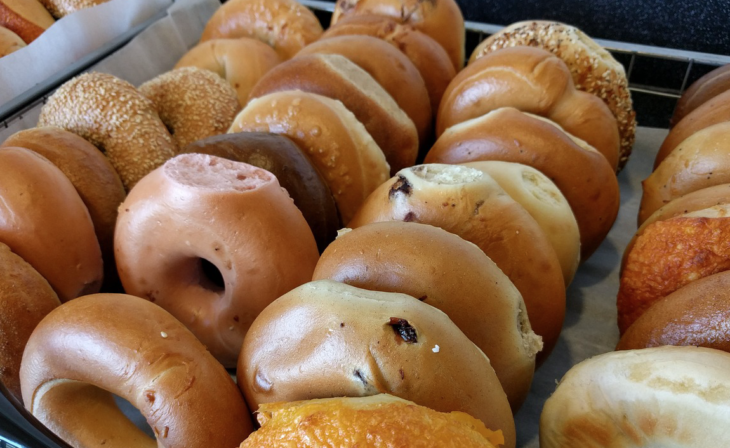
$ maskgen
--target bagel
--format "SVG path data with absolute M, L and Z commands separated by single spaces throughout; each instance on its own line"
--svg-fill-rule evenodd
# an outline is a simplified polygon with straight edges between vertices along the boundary
M 77 135 L 58 128 L 45 127 L 47 128 L 33 128 L 17 132 L 4 141 L 0 147 L 21 147 L 40 154 L 56 166 L 70 180 L 87 209 L 101 250 L 104 263 L 104 287 L 112 287 L 118 281 L 113 251 L 113 238 L 117 215 L 117 207 L 124 201 L 126 193 L 118 175 L 106 157 L 93 145 Z
M 100 73 L 85 73 L 63 84 L 47 101 L 41 110 L 38 127 L 52 126 L 64 129 L 85 138 L 104 152 L 118 173 L 126 189 L 130 189 L 138 180 L 176 154 L 177 149 L 154 107 L 153 103 L 136 90 L 132 85 L 111 75 Z
M 31 43 L 55 22 L 53 18 L 42 4 L 36 0 L 0 0 L 0 27 L 3 27 L 14 33 L 27 44 Z
M 674 152 L 674 150 L 692 136 L 702 130 L 714 125 L 725 122 L 730 121 L 730 90 L 718 95 L 707 101 L 686 116 L 673 127 L 663 142 L 657 153 L 654 165 L 655 171 L 660 166 L 662 162 Z
M 700 130 L 681 143 L 659 166 L 647 179 L 642 182 L 643 194 L 639 211 L 639 221 L 642 222 L 661 207 L 678 198 L 689 193 L 713 186 L 730 182 L 730 154 L 727 149 L 730 148 L 730 122 L 723 122 Z
M 618 343 L 617 350 L 637 349 L 667 345 L 683 346 L 688 345 L 706 347 L 730 352 L 730 334 L 727 328 L 727 323 L 730 319 L 730 271 L 726 271 L 694 281 L 675 291 L 653 305 L 629 327 Z
M 312 54 L 297 57 L 280 65 L 270 72 L 259 82 L 251 93 L 251 99 L 256 98 L 275 92 L 290 90 L 299 90 L 325 96 L 340 101 L 362 124 L 383 152 L 391 168 L 391 174 L 414 164 L 418 155 L 419 141 L 415 125 L 386 91 L 365 71 L 345 57 L 335 54 Z
M 201 37 L 201 42 L 213 39 L 250 37 L 261 41 L 272 47 L 283 60 L 289 59 L 305 46 L 319 38 L 323 31 L 318 19 L 309 9 L 294 0 L 230 0 L 219 7 L 207 23 Z
M 335 4 L 335 8 L 331 20 L 332 27 L 348 15 L 374 14 L 393 18 L 411 26 L 429 36 L 439 43 L 448 54 L 454 67 L 457 71 L 464 67 L 465 51 L 465 27 L 463 15 L 457 3 L 453 0 L 434 0 L 426 2 L 418 0 L 338 0 Z
M 368 35 L 382 39 L 394 46 L 406 55 L 416 67 L 424 80 L 429 95 L 432 111 L 437 112 L 443 94 L 451 80 L 456 76 L 456 71 L 446 51 L 432 38 L 409 25 L 400 24 L 393 18 L 367 14 L 346 16 L 324 33 L 320 39 L 344 35 Z
M 490 177 L 482 172 L 465 166 L 429 164 L 403 170 L 372 193 L 349 224 L 353 229 L 372 222 L 391 221 L 419 222 L 439 227 L 477 245 L 509 278 L 523 297 L 532 329 L 543 338 L 544 350 L 538 354 L 538 363 L 546 358 L 556 343 L 562 328 L 566 301 L 564 280 L 556 254 L 539 226 L 524 208 L 517 203 Z
M 441 413 L 405 400 L 384 393 L 370 397 L 354 398 L 335 398 L 260 405 L 257 415 L 261 428 L 249 437 L 239 448 L 253 448 L 263 446 L 271 448 L 284 448 L 294 445 L 303 448 L 312 448 L 322 446 L 367 446 L 373 448 L 403 446 L 423 448 L 433 446 L 445 448 L 493 448 L 504 443 L 504 438 L 487 429 L 481 421 L 461 412 Z
M 516 47 L 501 50 L 487 55 L 472 63 L 455 77 L 445 92 L 438 112 L 437 125 L 437 137 L 449 127 L 480 116 L 502 107 L 514 107 L 522 111 L 542 116 L 554 121 L 569 133 L 587 142 L 605 156 L 611 166 L 616 169 L 619 158 L 619 135 L 616 120 L 607 106 L 598 97 L 575 89 L 569 69 L 561 59 L 542 49 L 529 47 Z
M 252 165 L 266 170 L 275 175 L 279 183 L 289 194 L 309 225 L 321 252 L 335 239 L 340 223 L 334 199 L 324 179 L 300 148 L 289 139 L 281 135 L 247 132 L 212 137 L 193 143 L 185 147 L 181 152 L 206 154 Z
M 663 221 L 659 221 L 647 226 L 636 239 L 632 248 L 625 256 L 625 263 L 621 276 L 617 300 L 619 328 L 621 335 L 653 304 L 690 282 L 730 269 L 730 249 L 726 243 L 730 236 L 730 205 L 726 204 L 686 214 Z
M 150 300 L 164 308 L 189 328 L 225 367 L 235 366 L 245 333 L 259 312 L 277 297 L 310 280 L 318 258 L 316 244 L 303 216 L 270 172 L 245 164 L 202 154 L 182 154 L 172 159 L 140 181 L 121 206 L 115 237 L 115 252 L 120 279 L 127 293 Z
M 0 26 L 0 58 L 8 55 L 26 46 L 25 42 L 16 34 L 4 27 Z
M 578 268 L 580 260 L 580 234 L 577 222 L 568 202 L 554 183 L 539 171 L 529 166 L 516 163 L 497 161 L 468 162 L 463 165 L 482 171 L 487 174 L 532 216 L 539 225 L 550 242 L 559 260 L 566 287 L 570 284 Z
M 252 424 L 245 403 L 225 369 L 208 353 L 203 345 L 179 322 L 161 308 L 137 297 L 117 294 L 96 294 L 71 301 L 51 312 L 37 327 L 27 344 L 21 367 L 21 384 L 25 406 L 39 421 L 72 446 L 145 447 L 184 447 L 236 446 L 252 431 Z M 157 441 L 151 439 L 124 417 L 109 392 L 126 399 L 141 412 L 156 435 Z
M 306 46 L 297 56 L 316 54 L 338 54 L 345 57 L 370 74 L 389 94 L 414 123 L 418 132 L 419 142 L 422 148 L 431 136 L 433 116 L 427 89 L 424 81 L 418 70 L 406 56 L 391 45 L 375 37 L 360 35 L 335 36 Z
M 556 124 L 520 112 L 512 108 L 503 108 L 451 128 L 440 137 L 425 158 L 425 163 L 460 163 L 487 160 L 499 160 L 526 164 L 540 171 L 556 184 L 571 206 L 580 230 L 581 246 L 581 260 L 586 261 L 607 235 L 617 216 L 620 204 L 618 183 L 611 167 L 604 157 L 584 142 L 565 133 Z
M 238 115 L 228 132 L 272 132 L 290 137 L 309 157 L 311 161 L 324 177 L 335 199 L 343 223 L 347 224 L 366 197 L 388 177 L 389 167 L 381 150 L 354 115 L 340 102 L 323 96 L 299 91 L 287 91 L 274 93 L 252 100 Z
M 13 252 L 25 260 L 47 280 L 63 303 L 82 295 L 98 292 L 102 281 L 102 256 L 89 213 L 70 181 L 59 169 L 41 155 L 23 148 L 3 147 L 0 151 L 0 235 L 0 241 L 10 247 Z
M 458 326 L 461 331 L 486 354 L 506 394 L 513 412 L 517 411 L 529 392 L 535 367 L 535 356 L 542 346 L 541 340 L 532 330 L 522 297 L 510 280 L 479 248 L 455 235 L 436 227 L 410 222 L 398 222 L 394 221 L 369 224 L 345 233 L 329 246 L 320 259 L 313 275 L 313 280 L 329 279 L 372 291 L 396 292 L 409 295 L 441 310 Z
M 562 23 L 546 21 L 525 21 L 515 23 L 490 36 L 477 46 L 470 58 L 470 64 L 479 58 L 503 48 L 518 46 L 529 46 L 538 47 L 550 52 L 564 61 L 569 69 L 576 88 L 597 96 L 607 105 L 616 120 L 620 136 L 620 144 L 618 170 L 622 169 L 628 161 L 635 140 L 636 120 L 627 78 L 623 66 L 614 59 L 612 55 L 579 29 Z
M 672 118 L 670 122 L 672 126 L 677 124 L 687 115 L 706 102 L 718 95 L 730 90 L 730 65 L 725 65 L 714 69 L 697 80 L 683 93 L 676 106 Z
M 368 291 L 339 283 L 323 280 L 306 284 L 282 296 L 265 309 L 254 322 L 244 342 L 237 370 L 238 384 L 251 408 L 257 408 L 264 403 L 344 396 L 357 397 L 376 395 L 383 391 L 441 412 L 461 411 L 481 420 L 488 429 L 503 433 L 506 448 L 515 448 L 514 422 L 507 399 L 486 356 L 440 311 L 404 294 Z
M 246 38 L 236 39 L 214 39 L 202 42 L 186 53 L 175 65 L 175 69 L 183 67 L 193 66 L 214 72 L 223 78 L 233 87 L 237 94 L 239 106 L 243 107 L 247 104 L 250 92 L 262 76 L 281 62 L 281 59 L 271 47 L 257 40 Z
M 59 19 L 67 15 L 82 9 L 88 8 L 108 2 L 110 0 L 40 0 L 46 8 L 55 17 Z
M 18 401 L 22 402 L 20 383 L 20 369 L 21 361 L 26 344 L 36 326 L 46 315 L 60 304 L 58 297 L 45 279 L 31 266 L 20 257 L 12 252 L 7 245 L 0 243 L 0 341 L 0 381 Z
M 630 447 L 694 447 L 727 446 L 730 441 L 730 431 L 724 422 L 730 421 L 730 401 L 726 392 L 730 376 L 730 355 L 717 350 L 691 347 L 661 347 L 648 349 L 606 353 L 584 361 L 571 368 L 560 382 L 556 391 L 546 402 L 541 415 L 539 440 L 541 448 Z

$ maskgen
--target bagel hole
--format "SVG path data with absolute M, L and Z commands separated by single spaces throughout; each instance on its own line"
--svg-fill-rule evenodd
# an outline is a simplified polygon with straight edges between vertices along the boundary
M 203 288 L 220 293 L 225 290 L 225 283 L 221 271 L 212 263 L 204 258 L 200 258 L 200 283 Z

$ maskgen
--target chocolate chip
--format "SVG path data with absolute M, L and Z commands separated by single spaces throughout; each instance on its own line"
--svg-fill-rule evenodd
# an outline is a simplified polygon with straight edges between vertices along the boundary
M 398 179 L 392 186 L 389 192 L 389 199 L 393 199 L 393 197 L 399 193 L 403 193 L 407 196 L 410 196 L 412 192 L 412 186 L 408 180 L 402 175 L 398 175 Z
M 427 300 L 428 298 L 428 296 L 426 295 L 424 295 L 420 297 L 419 296 L 418 300 L 423 301 Z
M 416 215 L 412 212 L 408 212 L 405 216 L 403 220 L 405 222 L 411 222 L 415 221 L 416 217 Z
M 341 329 L 343 327 L 345 327 L 345 323 L 343 322 L 341 323 L 340 324 Z
M 417 333 L 415 329 L 409 324 L 407 320 L 400 318 L 395 317 L 391 317 L 389 322 L 387 324 L 391 326 L 396 334 L 400 336 L 405 342 L 410 343 L 417 343 Z

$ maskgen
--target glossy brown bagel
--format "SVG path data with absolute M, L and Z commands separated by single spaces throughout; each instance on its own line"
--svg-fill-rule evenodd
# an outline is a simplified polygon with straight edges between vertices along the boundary
M 27 44 L 32 42 L 48 28 L 55 23 L 54 19 L 42 4 L 36 0 L 0 0 L 0 26 L 6 28 L 10 31 L 18 36 Z
M 393 221 L 369 224 L 341 234 L 322 255 L 314 272 L 313 280 L 329 279 L 368 290 L 403 293 L 416 298 L 445 312 L 464 334 L 486 354 L 510 402 L 513 412 L 517 411 L 529 392 L 535 367 L 535 356 L 543 344 L 532 330 L 522 296 L 505 274 L 476 246 L 440 228 L 412 222 Z
M 671 120 L 671 125 L 676 125 L 687 115 L 706 102 L 718 95 L 730 90 L 730 64 L 716 68 L 693 83 L 682 95 L 677 104 Z
M 571 206 L 579 226 L 581 241 L 581 260 L 586 261 L 601 243 L 611 228 L 617 216 L 620 204 L 618 183 L 612 168 L 603 156 L 584 142 L 571 137 L 554 124 L 511 108 L 503 108 L 481 117 L 450 128 L 437 141 L 425 159 L 425 163 L 461 163 L 484 160 L 499 160 L 526 164 L 542 172 L 556 184 Z
M 565 309 L 565 285 L 558 259 L 547 238 L 538 225 L 525 209 L 516 202 L 489 176 L 478 170 L 456 165 L 426 164 L 403 170 L 382 185 L 369 196 L 348 226 L 355 228 L 374 222 L 391 221 L 419 222 L 439 227 L 475 244 L 487 254 L 514 284 L 523 297 L 532 329 L 544 339 L 544 350 L 538 354 L 538 363 L 547 357 L 557 341 L 562 327 Z
M 23 148 L 6 147 L 0 149 L 0 235 L 0 241 L 25 260 L 47 280 L 59 297 L 64 302 L 86 294 L 98 292 L 102 281 L 102 255 L 88 211 L 71 182 L 57 167 L 39 154 Z
M 280 185 L 285 188 L 307 221 L 321 252 L 336 238 L 337 230 L 341 227 L 334 199 L 325 181 L 301 149 L 288 138 L 274 134 L 247 132 L 212 137 L 187 145 L 181 153 L 193 153 L 206 154 L 252 165 L 266 170 L 275 175 Z
M 69 302 L 51 312 L 33 332 L 24 354 L 21 369 L 21 382 L 25 407 L 52 431 L 72 446 L 143 447 L 187 447 L 236 446 L 252 431 L 252 424 L 246 405 L 227 372 L 183 325 L 161 308 L 140 298 L 118 294 L 94 294 Z M 151 439 L 133 425 L 116 406 L 110 392 L 126 399 L 141 412 L 156 435 L 157 441 Z
M 481 420 L 489 429 L 503 432 L 506 447 L 515 448 L 514 422 L 506 396 L 487 358 L 458 328 L 444 313 L 409 296 L 402 294 L 369 291 L 326 280 L 306 284 L 282 296 L 265 309 L 252 326 L 244 342 L 237 370 L 238 384 L 251 408 L 257 408 L 264 403 L 344 396 L 359 397 L 374 395 L 385 392 L 441 412 L 461 411 Z

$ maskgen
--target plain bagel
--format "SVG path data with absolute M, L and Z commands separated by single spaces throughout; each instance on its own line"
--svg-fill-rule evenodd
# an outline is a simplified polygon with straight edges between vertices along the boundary
M 4 27 L 0 25 L 0 58 L 8 55 L 26 46 L 24 42 L 18 35 Z
M 730 90 L 730 64 L 716 68 L 703 76 L 692 84 L 682 95 L 677 104 L 670 124 L 674 125 L 678 123 L 687 115 L 706 102 L 718 95 Z
M 38 0 L 0 0 L 0 26 L 6 28 L 18 36 L 27 44 L 31 43 L 55 22 L 52 16 Z

